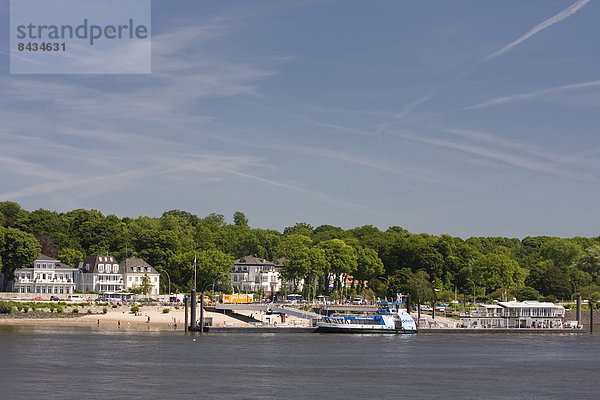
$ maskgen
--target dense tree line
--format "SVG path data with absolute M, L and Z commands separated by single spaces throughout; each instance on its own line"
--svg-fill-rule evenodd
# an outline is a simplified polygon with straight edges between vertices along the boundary
M 393 296 L 396 292 L 411 293 L 414 299 L 428 300 L 435 293 L 439 299 L 468 298 L 517 298 L 521 300 L 549 298 L 567 299 L 576 292 L 588 298 L 600 299 L 600 237 L 586 238 L 527 237 L 522 239 L 495 237 L 473 237 L 465 240 L 447 235 L 413 234 L 396 225 L 384 231 L 369 225 L 346 230 L 330 225 L 322 225 L 315 228 L 306 223 L 299 223 L 280 231 L 251 228 L 243 212 L 233 214 L 233 224 L 228 224 L 224 216 L 215 213 L 201 217 L 179 210 L 166 211 L 161 217 L 120 218 L 114 215 L 103 215 L 100 211 L 80 209 L 62 213 L 41 209 L 29 212 L 13 202 L 0 202 L 0 264 L 6 280 L 12 279 L 13 270 L 31 262 L 41 252 L 73 266 L 87 255 L 112 254 L 120 260 L 133 256 L 142 257 L 160 271 L 166 271 L 170 276 L 172 287 L 184 291 L 190 290 L 193 280 L 193 258 L 198 258 L 198 279 L 206 286 L 225 276 L 233 260 L 246 255 L 253 255 L 270 260 L 285 258 L 283 274 L 293 289 L 303 280 L 305 295 L 324 293 L 335 295 L 365 293 L 380 296 Z M 352 275 L 357 282 L 347 283 L 346 275 Z

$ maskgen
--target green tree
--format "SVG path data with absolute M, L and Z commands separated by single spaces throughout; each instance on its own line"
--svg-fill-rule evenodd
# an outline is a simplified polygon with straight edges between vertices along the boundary
M 215 249 L 200 251 L 197 255 L 197 285 L 200 290 L 205 290 L 218 279 L 226 281 L 229 279 L 229 275 L 234 263 L 233 257 L 220 251 Z
M 150 277 L 146 274 L 143 275 L 141 279 L 141 283 L 140 287 L 141 291 L 142 294 L 147 295 L 152 289 L 152 285 L 150 281 Z
M 15 269 L 29 266 L 40 254 L 41 246 L 33 235 L 14 228 L 1 228 L 0 231 L 1 240 L 0 257 L 2 264 L 2 272 L 4 275 L 4 287 L 7 287 L 8 283 L 14 278 L 14 273 Z
M 18 203 L 10 201 L 6 201 L 4 202 L 0 202 L 0 215 L 4 216 L 2 217 L 3 227 L 16 228 L 25 231 L 28 223 L 29 215 L 27 211 L 22 209 Z
M 595 280 L 597 284 L 600 284 L 600 245 L 596 245 L 590 247 L 586 249 L 584 253 L 579 260 L 575 264 L 576 268 L 589 274 Z
M 361 288 L 364 287 L 363 282 L 365 281 L 369 281 L 384 274 L 384 266 L 382 262 L 379 258 L 375 250 L 368 248 L 356 248 L 357 260 L 357 267 L 353 277 L 360 281 Z
M 554 266 L 550 266 L 544 274 L 542 282 L 543 284 L 543 294 L 548 295 L 552 295 L 557 298 L 568 299 L 570 296 L 572 290 L 572 286 L 567 275 L 558 267 Z
M 75 249 L 69 248 L 64 248 L 59 251 L 58 257 L 60 261 L 71 266 L 76 266 L 78 262 L 83 261 L 85 255 L 80 251 Z
M 303 222 L 299 222 L 301 223 L 296 223 L 294 226 L 285 228 L 283 233 L 285 236 L 293 234 L 298 234 L 306 236 L 312 239 L 313 235 L 313 228 L 310 224 Z
M 525 286 L 521 288 L 516 292 L 516 296 L 518 301 L 535 300 L 539 300 L 541 297 L 540 293 L 535 289 L 531 287 L 527 286 Z
M 475 282 L 477 286 L 485 287 L 489 291 L 493 291 L 500 288 L 511 290 L 523 285 L 525 274 L 518 264 L 507 255 L 503 254 L 488 253 L 475 260 L 474 267 Z
M 248 226 L 248 220 L 243 212 L 237 211 L 233 214 L 234 225 L 239 226 Z
M 540 247 L 540 253 L 543 258 L 548 260 L 552 260 L 557 267 L 571 265 L 583 252 L 582 247 L 577 243 L 568 239 L 552 238 L 543 243 Z
M 332 239 L 319 243 L 318 247 L 323 250 L 326 262 L 326 281 L 328 282 L 331 275 L 334 279 L 334 286 L 337 286 L 337 290 L 342 290 L 342 283 L 341 278 L 344 276 L 350 275 L 357 269 L 357 257 L 356 252 L 353 247 L 347 244 L 343 240 L 337 239 Z
M 285 259 L 284 265 L 281 272 L 286 281 L 291 282 L 295 292 L 301 279 L 310 284 L 316 277 L 321 275 L 326 264 L 324 252 L 322 249 L 313 247 L 311 239 L 303 235 L 297 234 L 290 234 L 282 239 L 277 248 L 277 256 Z

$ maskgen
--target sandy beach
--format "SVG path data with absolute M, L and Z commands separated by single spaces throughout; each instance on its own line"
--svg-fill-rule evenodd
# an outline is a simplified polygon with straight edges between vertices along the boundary
M 0 325 L 46 325 L 69 326 L 85 326 L 107 328 L 124 328 L 149 330 L 184 330 L 184 311 L 183 307 L 176 308 L 167 306 L 140 306 L 140 311 L 134 314 L 130 310 L 130 306 L 107 307 L 107 314 L 103 313 L 103 306 L 93 306 L 78 307 L 80 314 L 75 315 L 71 314 L 72 306 L 65 307 L 65 313 L 61 315 L 54 313 L 26 313 L 5 314 L 0 316 Z M 250 327 L 251 325 L 221 313 L 205 311 L 205 317 L 212 318 L 212 326 L 243 327 Z M 169 309 L 169 313 L 164 313 L 163 309 Z M 88 310 L 92 310 L 92 314 L 88 314 Z

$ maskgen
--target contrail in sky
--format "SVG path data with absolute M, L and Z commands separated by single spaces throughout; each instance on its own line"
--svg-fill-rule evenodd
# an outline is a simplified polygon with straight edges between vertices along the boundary
M 500 104 L 516 101 L 526 100 L 544 95 L 568 90 L 586 88 L 600 86 L 600 80 L 594 80 L 596 81 L 591 81 L 543 89 L 538 90 L 527 93 L 520 94 L 495 98 L 476 105 L 464 108 L 463 110 L 466 110 L 490 106 Z
M 559 13 L 537 25 L 526 33 L 517 39 L 495 52 L 486 57 L 481 61 L 487 62 L 505 53 L 526 40 L 530 38 L 539 32 L 569 17 L 585 6 L 591 0 L 579 0 Z
M 454 78 L 433 89 L 420 98 L 404 106 L 402 110 L 393 116 L 397 119 L 402 119 L 408 115 L 420 105 L 426 102 L 438 92 L 451 84 L 468 76 L 488 62 L 504 54 L 541 31 L 571 16 L 592 0 L 579 0 L 567 8 L 537 25 L 520 37 L 512 42 L 493 53 L 481 59 L 474 65 Z

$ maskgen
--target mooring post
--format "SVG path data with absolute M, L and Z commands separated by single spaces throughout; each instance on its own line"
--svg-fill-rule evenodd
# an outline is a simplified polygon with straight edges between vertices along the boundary
M 201 334 L 204 333 L 204 289 L 201 294 L 200 301 L 200 332 Z
M 582 299 L 581 294 L 578 294 L 576 298 L 576 316 L 577 324 L 578 328 L 581 324 L 582 318 Z
M 593 311 L 594 305 L 592 300 L 589 301 L 590 313 L 590 333 L 593 333 L 593 322 L 594 324 L 593 317 Z
M 185 332 L 188 332 L 188 297 L 186 296 L 184 296 L 184 322 Z
M 196 312 L 197 296 L 196 291 L 194 288 L 191 292 L 191 316 L 190 330 L 195 332 L 197 327 L 196 322 L 197 322 L 196 317 L 197 313 Z

